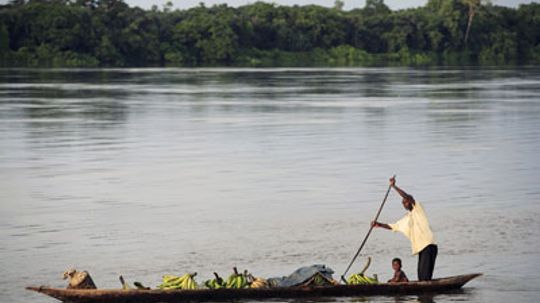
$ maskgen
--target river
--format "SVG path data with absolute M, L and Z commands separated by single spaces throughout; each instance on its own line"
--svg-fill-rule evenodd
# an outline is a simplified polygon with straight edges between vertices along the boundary
M 439 246 L 435 277 L 481 272 L 485 275 L 467 284 L 462 293 L 430 296 L 432 302 L 536 302 L 540 294 L 540 119 L 540 67 L 499 68 L 470 68 L 238 69 L 1 69 L 0 77 L 0 301 L 5 303 L 54 302 L 50 298 L 24 290 L 25 285 L 66 286 L 60 275 L 69 267 L 89 271 L 99 288 L 120 288 L 118 276 L 155 287 L 163 275 L 197 271 L 199 283 L 216 271 L 227 277 L 234 265 L 265 277 L 286 275 L 303 265 L 325 264 L 341 275 L 363 238 L 387 188 L 390 175 L 397 174 L 397 184 L 424 204 Z M 416 256 L 411 256 L 409 240 L 399 234 L 379 229 L 373 232 L 352 271 L 358 271 L 370 255 L 374 260 L 367 272 L 386 280 L 392 276 L 391 258 L 400 257 L 408 277 L 416 278 Z M 406 214 L 396 193 L 391 193 L 379 221 L 393 222 Z M 324 299 L 333 302 L 425 302 L 425 297 L 380 297 Z

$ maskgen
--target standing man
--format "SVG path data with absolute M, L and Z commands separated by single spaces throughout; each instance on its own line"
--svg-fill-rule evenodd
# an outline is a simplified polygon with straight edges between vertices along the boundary
M 402 219 L 393 224 L 387 224 L 374 221 L 371 223 L 373 227 L 381 227 L 396 232 L 398 231 L 402 233 L 411 241 L 412 253 L 414 255 L 418 254 L 418 280 L 423 281 L 432 279 L 433 272 L 438 249 L 435 243 L 432 231 L 422 205 L 411 196 L 395 185 L 395 178 L 390 178 L 390 186 L 398 192 L 402 198 L 402 203 L 404 207 L 408 212 Z

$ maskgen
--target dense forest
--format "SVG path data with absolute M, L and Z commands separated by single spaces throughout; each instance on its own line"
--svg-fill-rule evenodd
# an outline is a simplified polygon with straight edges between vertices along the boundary
M 536 64 L 540 63 L 540 4 L 534 3 L 512 8 L 498 6 L 478 0 L 431 0 L 423 7 L 394 11 L 390 10 L 382 0 L 367 0 L 364 8 L 345 11 L 341 0 L 336 0 L 334 7 L 330 8 L 315 5 L 299 6 L 281 6 L 264 2 L 259 2 L 235 8 L 224 4 L 208 7 L 203 4 L 186 10 L 176 10 L 170 2 L 160 8 L 155 6 L 148 10 L 129 6 L 121 0 L 14 0 L 0 7 L 0 64 L 4 66 L 83 67 L 106 66 L 345 66 L 372 65 L 461 65 Z

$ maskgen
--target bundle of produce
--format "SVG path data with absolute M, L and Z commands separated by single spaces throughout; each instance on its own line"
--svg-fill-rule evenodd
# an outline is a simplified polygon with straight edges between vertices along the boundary
M 225 288 L 229 288 L 240 289 L 244 288 L 249 287 L 249 284 L 246 276 L 243 274 L 238 273 L 238 271 L 236 267 L 234 267 L 233 270 L 234 271 L 228 278 L 225 283 Z
M 129 285 L 125 280 L 121 274 L 119 277 L 119 279 L 122 285 L 122 289 L 124 290 L 128 290 L 132 289 Z M 150 287 L 148 287 L 144 286 L 141 282 L 134 281 L 136 282 L 133 283 L 136 289 L 149 290 L 150 290 Z
M 69 283 L 67 287 L 69 289 L 95 289 L 97 288 L 91 277 L 87 271 L 80 272 L 73 268 L 71 268 L 63 273 L 63 278 L 64 280 L 68 279 Z
M 223 279 L 215 272 L 213 273 L 215 277 L 214 279 L 210 279 L 206 281 L 204 283 L 207 288 L 212 289 L 219 289 L 225 287 L 225 283 Z
M 179 289 L 190 290 L 198 288 L 197 284 L 193 278 L 198 274 L 196 273 L 188 273 L 182 276 L 166 275 L 163 276 L 163 283 L 157 287 L 160 289 Z
M 375 275 L 372 277 L 367 276 L 359 274 L 354 274 L 350 276 L 347 282 L 347 283 L 351 285 L 368 284 L 379 284 L 377 275 Z
M 273 277 L 266 279 L 267 282 L 269 287 L 279 287 L 280 282 L 283 280 L 283 277 Z
M 316 286 L 327 286 L 336 285 L 340 283 L 334 279 L 330 279 L 327 277 L 318 272 L 317 272 L 309 279 L 303 283 L 302 282 L 302 286 L 307 286 L 311 287 Z
M 269 287 L 268 281 L 265 279 L 258 277 L 254 277 L 252 274 L 245 271 L 244 275 L 246 276 L 249 284 L 250 289 L 251 288 L 265 288 Z
M 119 275 L 121 276 L 117 278 L 120 279 L 120 283 L 122 283 L 122 289 L 125 290 L 129 290 L 134 288 L 131 288 L 122 275 Z M 133 284 L 135 287 L 135 289 L 141 289 L 148 290 L 151 288 L 145 286 L 140 282 L 135 281 Z
M 347 281 L 347 284 L 353 285 L 366 284 L 378 284 L 378 280 L 377 275 L 372 276 L 374 277 L 369 277 L 364 274 L 367 269 L 370 265 L 371 261 L 371 257 L 368 257 L 367 263 L 366 264 L 361 272 L 354 274 L 351 275 Z
M 332 275 L 334 272 L 331 268 L 327 267 L 323 264 L 316 264 L 309 266 L 304 266 L 297 269 L 292 273 L 288 276 L 283 277 L 279 278 L 269 278 L 268 281 L 270 285 L 276 285 L 280 287 L 309 286 L 326 285 L 334 284 Z

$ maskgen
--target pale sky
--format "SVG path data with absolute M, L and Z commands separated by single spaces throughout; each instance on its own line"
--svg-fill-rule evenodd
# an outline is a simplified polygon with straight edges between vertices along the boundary
M 216 4 L 226 3 L 231 6 L 239 6 L 256 2 L 255 0 L 179 0 L 171 0 L 175 8 L 179 8 L 182 9 L 197 6 L 200 2 L 204 2 L 206 6 L 210 6 Z M 334 0 L 267 0 L 263 2 L 275 3 L 281 5 L 302 5 L 315 4 L 323 6 L 330 7 L 334 5 Z M 426 4 L 428 0 L 384 0 L 385 4 L 393 10 L 414 7 L 422 6 Z M 131 6 L 138 6 L 145 9 L 149 8 L 154 4 L 161 8 L 168 0 L 124 0 Z M 491 3 L 497 5 L 516 7 L 520 4 L 535 2 L 539 2 L 539 0 L 492 0 Z M 345 4 L 345 9 L 362 8 L 365 4 L 365 0 L 342 0 Z
M 196 6 L 201 2 L 204 2 L 207 7 L 216 4 L 226 3 L 231 6 L 239 6 L 255 2 L 257 1 L 252 0 L 176 0 L 171 0 L 175 8 L 183 9 Z M 328 7 L 333 6 L 335 0 L 276 0 L 268 1 L 268 0 L 264 2 L 272 2 L 281 5 L 300 5 L 315 4 Z M 424 6 L 427 0 L 385 0 L 384 2 L 393 10 L 405 8 Z M 160 8 L 169 0 L 123 0 L 131 6 L 138 6 L 145 9 L 149 9 L 154 4 Z M 491 3 L 505 6 L 516 7 L 522 4 L 534 2 L 538 3 L 540 0 L 492 0 Z M 364 6 L 366 0 L 358 0 L 354 1 L 350 0 L 343 0 L 345 4 L 345 9 L 360 8 Z M 6 4 L 9 0 L 0 0 L 0 4 Z

